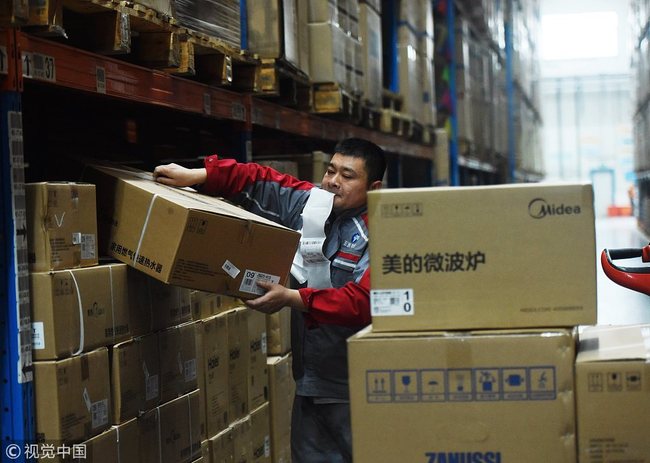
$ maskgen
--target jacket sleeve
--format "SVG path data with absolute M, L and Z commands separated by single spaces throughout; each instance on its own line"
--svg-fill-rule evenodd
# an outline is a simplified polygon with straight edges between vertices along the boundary
M 370 304 L 370 270 L 366 269 L 358 283 L 350 282 L 339 288 L 328 288 L 324 289 L 304 288 L 299 289 L 300 296 L 308 310 L 306 318 L 321 324 L 333 324 L 349 326 L 365 326 L 371 323 Z
M 199 190 L 203 193 L 214 196 L 221 196 L 242 206 L 252 212 L 289 227 L 294 227 L 296 218 L 301 212 L 309 192 L 315 186 L 311 183 L 299 180 L 289 175 L 280 173 L 272 168 L 253 163 L 238 163 L 233 159 L 220 159 L 214 155 L 206 158 L 204 164 L 207 174 L 207 181 Z

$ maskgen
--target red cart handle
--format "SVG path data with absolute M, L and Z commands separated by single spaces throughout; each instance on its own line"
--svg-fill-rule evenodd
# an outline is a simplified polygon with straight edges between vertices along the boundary
M 622 286 L 645 294 L 650 296 L 650 266 L 634 267 L 621 266 L 614 264 L 613 260 L 637 258 L 641 257 L 642 262 L 650 262 L 650 245 L 647 245 L 642 248 L 630 248 L 611 250 L 605 249 L 601 254 L 601 264 L 605 274 L 613 281 Z

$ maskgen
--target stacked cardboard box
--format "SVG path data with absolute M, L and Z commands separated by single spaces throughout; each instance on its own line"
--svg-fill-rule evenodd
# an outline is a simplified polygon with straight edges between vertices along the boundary
M 333 83 L 354 94 L 361 94 L 369 83 L 364 74 L 364 66 L 368 65 L 369 44 L 373 46 L 370 64 L 376 67 L 371 70 L 373 77 L 379 77 L 381 83 L 381 70 L 375 66 L 382 57 L 376 55 L 377 51 L 381 52 L 381 48 L 377 49 L 378 42 L 363 42 L 362 28 L 367 28 L 368 23 L 361 25 L 361 12 L 358 0 L 333 0 L 325 1 L 309 0 L 308 10 L 310 53 L 310 78 L 317 83 Z
M 403 97 L 402 111 L 413 117 L 417 122 L 428 125 L 435 125 L 436 112 L 435 107 L 435 90 L 433 66 L 434 50 L 434 28 L 432 3 L 424 0 L 401 1 L 399 9 L 399 20 L 397 44 L 398 78 L 397 93 Z
M 578 443 L 578 463 L 592 463 L 608 461 L 630 461 L 645 463 L 650 462 L 650 445 L 646 432 L 650 423 L 650 342 L 650 325 L 635 325 L 631 326 L 604 326 L 586 327 L 580 334 L 579 352 L 576 361 L 576 388 Z
M 37 431 L 39 439 L 83 446 L 98 461 L 140 461 L 190 462 L 210 453 L 208 439 L 241 421 L 249 424 L 234 427 L 245 429 L 246 453 L 255 461 L 270 461 L 268 398 L 266 315 L 246 309 L 237 297 L 168 285 L 155 269 L 172 263 L 156 256 L 155 266 L 127 251 L 144 246 L 148 237 L 170 236 L 171 221 L 164 221 L 135 237 L 138 242 L 135 248 L 128 244 L 134 235 L 122 226 L 129 223 L 128 217 L 138 212 L 119 209 L 125 204 L 135 207 L 149 196 L 150 206 L 162 199 L 153 182 L 126 171 L 123 177 L 111 170 L 89 174 L 100 181 L 101 210 L 110 214 L 110 224 L 98 240 L 94 184 L 37 184 L 29 189 L 31 252 L 34 271 L 31 275 L 33 308 Z M 178 192 L 167 212 L 178 206 L 180 215 L 203 209 L 210 199 Z M 131 263 L 97 265 L 97 242 L 105 243 L 104 250 Z M 223 224 L 237 222 L 230 207 L 217 201 L 213 213 Z M 192 287 L 190 274 L 205 274 L 204 269 L 189 269 L 187 260 L 182 263 L 185 283 Z M 271 238 L 280 228 L 265 222 L 255 234 Z M 154 206 L 145 211 L 145 228 L 156 220 Z M 182 232 L 170 246 L 187 250 Z M 220 273 L 236 279 L 235 269 L 229 266 Z M 120 249 L 105 244 L 123 239 Z M 194 230 L 200 236 L 207 230 Z M 251 441 L 251 428 L 257 437 Z M 145 274 L 151 270 L 157 278 Z M 112 234 L 111 228 L 122 230 Z
M 307 0 L 246 0 L 247 18 L 248 49 L 262 58 L 283 59 L 305 74 L 310 75 L 309 58 L 309 34 L 307 28 L 307 17 L 308 13 Z
M 424 457 L 434 461 L 480 461 L 575 462 L 576 444 L 573 370 L 575 357 L 574 325 L 596 323 L 596 283 L 593 196 L 591 185 L 514 185 L 489 187 L 433 188 L 387 190 L 369 193 L 369 226 L 374 239 L 370 242 L 372 327 L 349 340 L 350 379 L 354 461 L 415 461 Z M 394 428 L 400 429 L 399 437 L 377 440 L 376 435 L 389 436 Z
M 117 339 L 130 335 L 128 318 L 120 292 L 124 285 L 126 275 L 122 267 L 98 266 L 95 188 L 92 184 L 62 183 L 26 184 L 27 218 L 27 234 L 30 246 L 29 253 L 33 330 L 34 381 L 36 412 L 36 433 L 39 441 L 57 441 L 64 444 L 76 444 L 109 428 L 111 417 L 111 400 L 108 370 L 108 352 L 105 346 Z

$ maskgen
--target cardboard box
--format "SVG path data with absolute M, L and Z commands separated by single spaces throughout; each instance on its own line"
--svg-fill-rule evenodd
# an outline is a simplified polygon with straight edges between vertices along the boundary
M 30 292 L 32 312 L 32 331 L 33 359 L 38 360 L 57 359 L 119 342 L 130 337 L 131 333 L 128 300 L 126 269 L 124 263 L 52 272 L 30 273 Z
M 98 264 L 96 195 L 95 186 L 83 183 L 29 183 L 25 185 L 29 252 L 28 258 L 30 266 L 30 271 L 37 272 L 92 266 Z
M 368 193 L 369 211 L 371 279 L 371 307 L 374 331 L 536 327 L 564 327 L 596 323 L 596 272 L 593 191 L 590 184 L 519 184 L 494 186 L 393 189 Z
M 264 293 L 255 283 L 259 279 L 285 284 L 299 240 L 300 234 L 221 200 L 181 189 L 167 187 L 153 181 L 148 173 L 103 167 L 86 168 L 87 177 L 97 184 L 97 197 L 101 212 L 100 219 L 101 241 L 107 243 L 106 250 L 110 255 L 163 282 L 188 288 L 248 298 Z
M 336 83 L 344 85 L 346 81 L 345 60 L 345 43 L 346 35 L 335 23 L 328 22 L 324 23 L 309 23 L 310 67 L 310 76 L 312 81 L 316 83 Z
M 378 108 L 382 107 L 383 73 L 383 55 L 381 17 L 370 5 L 365 4 L 361 4 L 359 24 L 362 47 L 362 88 L 363 98 L 374 106 Z
M 165 463 L 183 463 L 193 461 L 201 456 L 201 445 L 199 423 L 199 407 L 198 390 L 177 398 L 150 411 L 138 419 L 139 423 L 142 427 L 141 433 L 148 444 L 142 448 L 140 461 L 153 461 Z
M 338 13 L 337 0 L 329 0 L 325 1 L 321 0 L 308 0 L 308 19 L 309 23 L 316 23 L 327 22 L 338 23 Z
M 650 325 L 634 325 L 630 326 L 604 326 L 586 327 L 580 334 L 580 341 L 576 364 L 576 389 L 578 440 L 578 462 L 585 463 L 629 461 L 644 463 L 650 462 L 650 442 L 646 436 L 650 425 Z
M 212 463 L 230 463 L 234 461 L 234 443 L 232 433 L 232 428 L 228 427 L 220 433 L 209 440 Z
M 158 339 L 157 333 L 132 339 L 116 345 L 110 349 L 112 402 L 113 406 L 113 420 L 116 425 L 138 416 L 141 412 L 157 407 L 160 402 L 160 367 Z
M 234 456 L 234 462 L 252 462 L 252 447 L 251 438 L 252 426 L 249 414 L 240 419 L 231 424 L 232 431 L 231 434 L 233 442 Z
M 197 371 L 196 322 L 189 322 L 163 331 L 158 334 L 160 361 L 160 402 L 166 402 L 194 390 L 198 387 Z
M 82 445 L 85 449 L 85 458 L 74 458 L 72 462 L 77 463 L 88 461 L 95 463 L 113 463 L 121 461 L 119 452 L 118 437 L 116 428 L 111 428 L 104 432 L 83 442 Z
M 195 320 L 206 319 L 235 307 L 243 306 L 241 299 L 229 296 L 201 291 L 192 291 L 190 294 L 190 299 L 192 314 L 192 318 Z
M 251 426 L 251 432 L 252 462 L 257 463 L 271 463 L 271 452 L 269 406 L 268 402 L 266 402 L 251 412 L 250 416 Z
M 267 355 L 284 355 L 291 351 L 291 307 L 286 307 L 277 312 L 266 316 L 267 336 Z
M 56 361 L 44 361 L 34 362 L 34 384 L 36 431 L 37 441 L 58 441 L 64 443 L 74 443 L 81 442 L 108 429 L 111 421 L 110 386 L 107 349 L 105 347 L 78 356 Z
M 300 64 L 298 34 L 297 0 L 247 0 L 248 49 L 252 53 L 258 54 L 262 58 L 282 58 L 299 68 Z
M 111 428 L 115 429 L 118 442 L 119 462 L 132 461 L 140 461 L 140 439 L 137 419 L 135 418 Z
M 226 312 L 227 316 L 228 336 L 228 347 L 229 357 L 228 359 L 229 407 L 228 417 L 231 423 L 246 416 L 250 410 L 248 398 L 249 364 L 248 323 L 248 316 L 250 309 L 246 308 L 237 308 Z
M 191 290 L 177 286 L 166 284 L 154 279 L 139 271 L 129 267 L 127 273 L 130 303 L 132 308 L 131 317 L 134 335 L 142 335 L 161 330 L 174 326 L 180 325 L 192 319 L 191 304 Z
M 460 461 L 549 463 L 574 463 L 576 454 L 573 382 L 574 338 L 569 330 L 542 330 L 463 332 L 373 333 L 369 327 L 348 340 L 353 442 L 353 458 L 356 463 L 383 461 Z
M 269 402 L 272 461 L 277 462 L 289 462 L 291 458 L 291 419 L 293 403 L 295 391 L 295 383 L 292 376 L 291 359 L 291 353 L 281 357 L 268 357 L 267 364 L 269 371 Z
M 197 326 L 198 379 L 201 398 L 201 409 L 205 426 L 206 440 L 226 429 L 229 423 L 229 379 L 228 319 L 227 315 L 222 314 L 201 321 Z
M 268 377 L 266 360 L 267 352 L 266 314 L 253 310 L 249 310 L 247 319 L 248 327 L 248 344 L 249 348 L 248 361 L 248 397 L 249 409 L 253 410 L 259 407 L 268 400 Z

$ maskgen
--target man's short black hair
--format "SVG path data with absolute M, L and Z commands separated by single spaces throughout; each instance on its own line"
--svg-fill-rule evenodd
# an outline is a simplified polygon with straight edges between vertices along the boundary
M 362 158 L 364 159 L 368 178 L 368 185 L 377 180 L 382 181 L 386 167 L 385 153 L 380 147 L 373 143 L 364 139 L 356 138 L 348 138 L 339 142 L 335 147 L 334 152 L 347 156 Z

